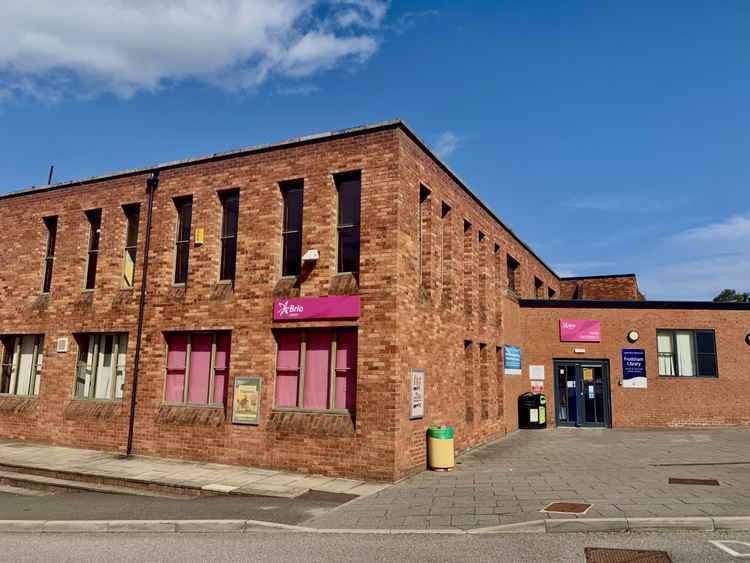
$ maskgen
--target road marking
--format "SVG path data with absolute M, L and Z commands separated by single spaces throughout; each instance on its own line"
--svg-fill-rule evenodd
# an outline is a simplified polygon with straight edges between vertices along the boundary
M 750 558 L 750 543 L 748 542 L 731 540 L 709 540 L 710 543 L 735 558 Z M 738 551 L 728 546 L 727 544 L 732 544 L 736 546 L 742 546 L 746 549 L 743 551 Z

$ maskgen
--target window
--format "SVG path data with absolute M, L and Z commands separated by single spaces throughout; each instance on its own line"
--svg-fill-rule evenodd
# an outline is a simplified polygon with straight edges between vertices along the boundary
M 556 297 L 556 291 L 553 289 L 548 287 L 548 299 L 552 300 L 553 299 Z
M 225 404 L 229 370 L 231 339 L 231 332 L 197 332 L 195 333 L 172 333 L 167 335 L 167 363 L 165 397 L 165 402 L 182 403 L 197 405 L 221 405 Z
M 219 196 L 222 208 L 221 247 L 220 270 L 220 281 L 234 281 L 236 270 L 237 239 L 238 231 L 239 190 L 230 190 L 232 191 L 221 192 Z
M 507 277 L 508 289 L 512 291 L 517 293 L 519 290 L 520 281 L 519 279 L 519 272 L 520 266 L 519 262 L 512 257 L 513 256 L 507 255 Z
M 283 201 L 282 254 L 282 276 L 298 276 L 301 272 L 303 203 L 303 179 L 280 184 Z
M 0 394 L 6 394 L 22 396 L 38 396 L 42 368 L 44 335 L 10 335 L 0 337 L 0 342 L 2 346 L 2 364 L 0 368 Z
M 343 410 L 354 411 L 356 404 L 357 334 L 355 328 L 348 329 L 296 331 L 284 331 L 277 334 L 278 348 L 275 404 L 277 408 L 317 410 Z
M 124 257 L 122 275 L 122 287 L 131 289 L 134 285 L 135 268 L 137 251 L 138 235 L 140 212 L 140 204 L 123 205 L 123 211 L 126 218 L 126 237 L 124 251 Z
M 51 287 L 55 249 L 58 218 L 54 216 L 44 218 L 44 223 L 48 232 L 47 246 L 46 250 L 42 293 L 50 293 Z
M 431 241 L 428 239 L 431 225 L 431 215 L 430 208 L 431 204 L 430 195 L 430 190 L 421 184 L 420 187 L 417 225 L 418 233 L 418 247 L 417 252 L 418 266 L 419 286 L 429 290 L 430 283 L 429 274 L 429 265 Z
M 544 282 L 540 279 L 534 276 L 535 299 L 544 299 Z
M 657 330 L 657 345 L 659 369 L 659 376 L 702 377 L 718 377 L 716 353 L 715 333 L 711 330 Z
M 440 281 L 442 288 L 443 301 L 447 303 L 450 299 L 450 277 L 449 273 L 451 256 L 451 242 L 450 217 L 451 207 L 445 202 L 441 202 L 441 242 Z
M 346 272 L 358 273 L 360 256 L 360 207 L 361 185 L 361 174 L 357 172 L 336 176 L 335 180 L 338 193 L 338 273 Z
M 90 226 L 90 230 L 85 283 L 85 289 L 92 290 L 95 288 L 98 257 L 101 231 L 101 209 L 91 210 L 86 212 L 86 216 Z
M 125 368 L 128 346 L 128 333 L 107 334 L 93 333 L 75 335 L 78 348 L 78 354 L 74 395 L 78 399 L 116 400 L 122 398 L 125 376 Z
M 177 223 L 176 242 L 175 261 L 174 284 L 184 284 L 187 282 L 188 272 L 189 254 L 192 212 L 192 196 L 176 198 L 174 202 L 177 213 Z

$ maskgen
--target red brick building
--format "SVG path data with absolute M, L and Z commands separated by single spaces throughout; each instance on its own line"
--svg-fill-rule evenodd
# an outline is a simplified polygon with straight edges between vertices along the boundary
M 397 121 L 1 195 L 0 224 L 7 239 L 0 252 L 2 370 L 0 374 L 0 437 L 168 457 L 197 459 L 325 474 L 394 480 L 425 468 L 425 432 L 429 425 L 453 425 L 459 451 L 518 428 L 517 397 L 532 388 L 547 393 L 551 424 L 634 426 L 747 423 L 750 419 L 744 383 L 750 358 L 748 305 L 645 302 L 633 275 L 562 279 L 492 213 L 402 122 Z M 623 372 L 623 349 L 634 350 L 627 375 Z

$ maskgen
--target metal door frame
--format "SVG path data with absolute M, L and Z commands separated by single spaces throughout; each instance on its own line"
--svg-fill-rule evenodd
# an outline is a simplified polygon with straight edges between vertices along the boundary
M 553 361 L 553 386 L 555 398 L 555 426 L 574 427 L 611 428 L 611 400 L 609 359 L 601 359 L 563 358 L 555 358 Z M 603 371 L 602 376 L 603 386 L 602 390 L 603 398 L 604 419 L 603 424 L 579 423 L 580 417 L 582 410 L 582 402 L 578 385 L 582 377 L 582 367 L 586 365 L 595 365 L 601 366 Z M 557 380 L 560 367 L 567 366 L 573 365 L 576 369 L 576 406 L 577 420 L 575 423 L 567 422 L 560 423 L 559 416 L 559 410 L 560 400 Z

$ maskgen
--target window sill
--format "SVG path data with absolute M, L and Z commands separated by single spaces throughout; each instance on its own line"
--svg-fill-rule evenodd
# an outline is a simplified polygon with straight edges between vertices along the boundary
M 657 376 L 661 379 L 687 380 L 693 380 L 697 379 L 706 380 L 715 380 L 719 379 L 719 375 L 712 376 L 700 375 L 694 375 L 690 376 L 686 375 L 664 375 L 660 374 Z
M 182 283 L 172 283 L 171 286 L 175 288 L 184 288 L 186 287 L 186 283 L 184 282 Z
M 168 407 L 187 408 L 210 409 L 224 409 L 224 404 L 218 403 L 201 404 L 180 402 L 169 402 L 165 401 L 161 403 L 161 406 Z
M 110 399 L 92 398 L 76 397 L 72 397 L 71 402 L 91 404 L 98 403 L 110 405 L 114 404 L 115 405 L 123 404 L 123 398 Z
M 38 399 L 38 395 L 23 395 L 7 393 L 0 393 L 0 399 L 10 398 L 14 399 L 29 400 L 34 400 Z
M 274 407 L 271 412 L 286 413 L 317 414 L 320 415 L 346 415 L 350 416 L 354 415 L 355 411 L 344 409 L 310 409 L 290 407 Z
M 217 280 L 216 283 L 218 285 L 234 285 L 235 281 L 236 280 Z

